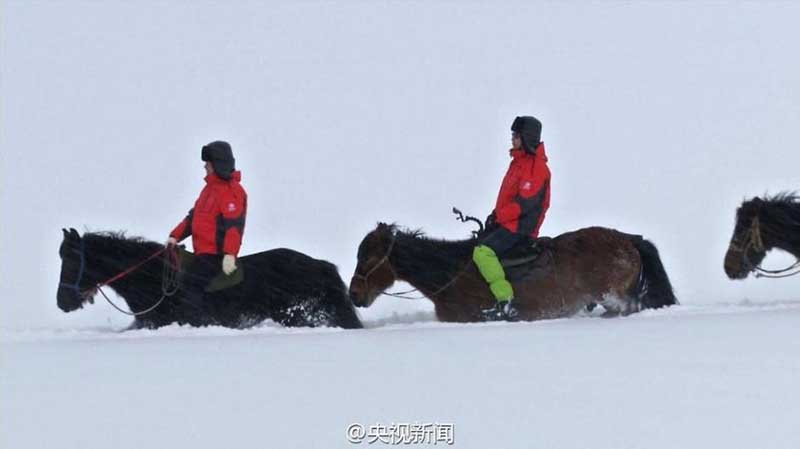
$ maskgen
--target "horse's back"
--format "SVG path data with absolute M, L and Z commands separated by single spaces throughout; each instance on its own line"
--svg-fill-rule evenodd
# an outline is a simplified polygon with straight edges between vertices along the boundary
M 642 239 L 641 235 L 628 234 L 614 229 L 597 226 L 593 226 L 575 230 L 561 234 L 553 238 L 553 243 L 558 246 L 574 245 L 578 244 L 593 245 L 618 245 L 624 242 L 629 243 L 636 239 Z
M 265 251 L 248 255 L 241 258 L 242 263 L 251 266 L 255 266 L 262 270 L 266 269 L 270 274 L 281 275 L 304 275 L 317 277 L 321 276 L 329 280 L 336 279 L 342 281 L 338 273 L 338 268 L 333 264 L 325 260 L 314 258 L 298 251 L 287 248 L 276 248 Z
M 273 292 L 272 301 L 275 310 L 273 318 L 287 325 L 332 325 L 347 328 L 362 328 L 361 323 L 347 294 L 347 288 L 335 265 L 325 260 L 317 259 L 298 251 L 286 248 L 278 248 L 242 257 L 242 261 L 247 267 L 247 275 L 256 275 L 266 291 Z M 300 316 L 294 311 L 299 305 L 301 309 L 321 311 L 322 319 L 316 319 L 310 311 L 307 316 Z
M 562 234 L 553 239 L 553 254 L 557 269 L 561 274 L 574 279 L 588 290 L 603 293 L 608 291 L 623 292 L 633 287 L 640 274 L 641 266 L 641 258 L 634 242 L 639 237 L 612 229 L 594 226 Z

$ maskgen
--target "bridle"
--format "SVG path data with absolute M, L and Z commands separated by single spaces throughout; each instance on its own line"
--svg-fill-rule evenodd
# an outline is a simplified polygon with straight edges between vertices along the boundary
M 80 258 L 80 263 L 78 273 L 76 279 L 74 283 L 59 282 L 60 287 L 64 287 L 74 291 L 80 296 L 82 296 L 84 292 L 81 291 L 80 286 L 80 282 L 82 279 L 85 269 L 85 246 L 84 239 L 80 239 L 80 245 L 79 250 L 72 249 L 73 252 L 77 252 Z
M 132 316 L 139 316 L 150 312 L 162 304 L 165 299 L 175 294 L 178 288 L 178 283 L 177 276 L 179 269 L 176 256 L 175 251 L 167 251 L 168 247 L 161 248 L 143 260 L 113 276 L 104 281 L 98 283 L 86 290 L 81 290 L 80 285 L 82 279 L 85 272 L 86 261 L 85 248 L 85 240 L 81 237 L 79 250 L 72 249 L 79 254 L 80 260 L 79 270 L 74 283 L 70 283 L 60 282 L 59 285 L 74 291 L 81 297 L 86 298 L 86 293 L 95 290 L 99 291 L 109 304 L 121 313 Z M 143 265 L 163 253 L 165 254 L 165 260 L 163 265 L 162 282 L 162 297 L 150 307 L 144 310 L 137 312 L 132 312 L 126 311 L 115 304 L 105 293 L 102 289 L 102 287 L 122 278 L 137 270 Z
M 384 264 L 389 262 L 389 258 L 396 242 L 397 234 L 393 232 L 392 234 L 392 238 L 386 253 L 376 264 L 363 275 L 358 273 L 354 273 L 353 277 L 362 280 L 365 286 L 365 290 L 369 291 L 369 277 Z M 387 292 L 384 290 L 378 293 L 378 295 L 385 295 L 405 299 L 423 299 L 421 298 L 410 297 L 404 296 L 419 290 L 415 289 L 401 292 Z M 389 268 L 394 278 L 397 279 L 397 276 L 391 264 L 389 264 Z
M 777 278 L 785 278 L 800 274 L 800 259 L 790 266 L 786 268 L 778 270 L 769 270 L 764 268 L 757 264 L 752 263 L 749 259 L 748 253 L 751 248 L 758 253 L 765 253 L 768 249 L 764 246 L 759 217 L 755 216 L 741 246 L 731 242 L 730 248 L 736 252 L 741 253 L 743 261 L 750 272 L 754 272 L 756 277 Z
M 397 234 L 393 231 L 391 241 L 386 253 L 376 264 L 363 275 L 358 273 L 354 273 L 353 277 L 363 281 L 367 292 L 369 289 L 369 276 L 373 274 L 376 270 L 384 264 L 389 262 L 389 258 L 395 245 Z M 378 295 L 385 295 L 402 299 L 417 300 L 426 299 L 426 296 L 407 296 L 413 293 L 420 291 L 416 288 L 410 290 L 398 292 L 387 292 L 384 290 L 379 292 Z M 468 261 L 462 269 L 449 281 L 430 295 L 430 297 L 436 296 L 454 284 L 467 270 L 470 267 L 471 261 Z M 389 264 L 389 269 L 396 280 L 398 277 L 391 264 Z

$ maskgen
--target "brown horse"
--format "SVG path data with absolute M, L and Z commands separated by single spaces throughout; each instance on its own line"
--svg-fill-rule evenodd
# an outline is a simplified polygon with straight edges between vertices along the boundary
M 800 197 L 793 193 L 782 193 L 775 196 L 762 198 L 757 197 L 743 202 L 737 211 L 735 228 L 724 261 L 724 270 L 730 279 L 745 279 L 750 272 L 755 272 L 756 276 L 771 277 L 786 277 L 800 273 Z M 767 270 L 759 267 L 768 252 L 775 248 L 782 249 L 798 258 L 798 262 L 783 270 Z
M 603 304 L 607 315 L 629 314 L 645 308 L 657 308 L 678 303 L 655 246 L 643 238 L 600 227 L 592 227 L 563 234 L 549 241 L 536 260 L 505 270 L 517 294 L 515 300 L 522 320 L 534 320 L 569 316 L 595 304 Z M 482 321 L 480 310 L 492 305 L 495 301 L 488 286 L 472 262 L 472 252 L 479 240 L 446 241 L 427 238 L 419 231 L 400 231 L 397 226 L 380 223 L 375 230 L 366 235 L 358 248 L 358 263 L 350 284 L 350 297 L 356 306 L 367 307 L 397 280 L 406 281 L 434 302 L 437 318 L 442 321 L 465 322 Z

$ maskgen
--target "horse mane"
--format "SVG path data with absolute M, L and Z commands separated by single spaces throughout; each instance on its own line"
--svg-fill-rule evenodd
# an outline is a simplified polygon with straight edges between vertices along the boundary
M 127 236 L 125 231 L 99 231 L 95 232 L 86 232 L 82 237 L 93 250 L 93 251 L 104 256 L 112 254 L 128 257 L 145 257 L 160 249 L 163 245 L 138 236 Z
M 461 240 L 449 240 L 438 238 L 434 238 L 427 236 L 421 228 L 413 229 L 401 229 L 396 225 L 392 224 L 390 227 L 397 237 L 399 239 L 410 241 L 413 240 L 418 247 L 427 248 L 433 248 L 441 253 L 443 257 L 459 259 L 467 255 L 471 257 L 472 251 L 476 243 L 476 239 L 472 238 Z
M 782 192 L 772 196 L 766 195 L 761 200 L 761 210 L 766 216 L 762 218 L 768 218 L 770 223 L 777 227 L 793 227 L 800 226 L 800 196 L 795 192 Z
M 394 234 L 397 242 L 393 257 L 397 258 L 398 266 L 404 271 L 413 272 L 421 284 L 435 290 L 452 280 L 453 276 L 464 268 L 464 263 L 471 263 L 473 249 L 476 243 L 474 238 L 462 240 L 448 240 L 428 237 L 421 229 L 402 229 L 395 224 L 386 225 L 388 230 Z
M 800 195 L 796 192 L 783 192 L 773 195 L 766 195 L 762 198 L 754 198 L 743 203 L 741 210 L 754 210 L 753 214 L 758 214 L 763 232 L 767 234 L 782 247 L 800 252 Z

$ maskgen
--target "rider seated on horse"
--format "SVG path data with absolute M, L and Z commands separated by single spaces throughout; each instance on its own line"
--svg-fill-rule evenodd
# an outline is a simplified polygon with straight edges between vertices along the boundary
M 512 160 L 501 185 L 494 210 L 487 220 L 487 230 L 486 235 L 474 249 L 473 259 L 481 274 L 487 282 L 496 300 L 494 306 L 483 311 L 484 318 L 491 320 L 514 319 L 518 316 L 514 303 L 514 293 L 511 283 L 507 280 L 499 258 L 521 243 L 537 237 L 550 203 L 550 171 L 547 165 L 547 158 L 541 136 L 542 123 L 532 116 L 522 116 L 515 119 L 511 127 L 512 135 L 512 147 L 509 151 Z
M 202 147 L 201 160 L 205 161 L 206 183 L 193 207 L 186 216 L 169 234 L 168 245 L 174 245 L 191 235 L 194 252 L 197 256 L 184 275 L 184 287 L 186 301 L 195 307 L 201 307 L 205 289 L 209 283 L 221 270 L 228 276 L 236 270 L 236 258 L 240 249 L 244 230 L 247 202 L 247 193 L 240 183 L 242 172 L 235 170 L 235 161 L 230 144 L 223 141 L 214 141 Z

